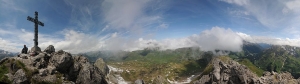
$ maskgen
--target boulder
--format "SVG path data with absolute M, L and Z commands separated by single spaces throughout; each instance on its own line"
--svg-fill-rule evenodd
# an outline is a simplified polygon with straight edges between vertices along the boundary
M 24 59 L 28 59 L 30 55 L 28 54 L 21 54 L 17 56 Z
M 106 75 L 109 73 L 109 68 L 108 67 L 102 58 L 98 58 L 94 64 L 94 66 L 101 70 L 105 76 Z
M 53 45 L 50 45 L 43 51 L 50 54 L 56 51 L 55 50 L 55 49 Z
M 33 64 L 31 64 L 35 67 L 39 68 L 37 69 L 46 68 L 48 66 L 48 62 L 50 57 L 48 56 L 46 55 L 48 54 L 43 53 L 39 53 L 37 56 L 33 57 L 32 56 Z
M 144 81 L 140 79 L 137 79 L 135 82 L 135 84 L 144 84 Z
M 14 74 L 13 79 L 13 84 L 27 84 L 28 83 L 28 79 L 26 77 L 25 72 L 21 69 L 20 69 Z
M 41 51 L 41 49 L 37 46 L 33 46 L 35 47 L 32 47 L 30 51 L 33 52 L 40 53 Z
M 105 79 L 105 75 L 99 70 L 101 69 L 96 68 L 96 67 L 89 63 L 87 58 L 83 56 L 75 56 L 74 59 L 74 64 L 70 72 L 69 71 L 69 76 L 77 76 L 70 79 L 76 79 L 76 84 L 107 84 L 107 81 Z M 79 75 L 76 75 L 77 74 Z
M 61 50 L 55 53 L 54 54 L 50 59 L 49 61 L 51 65 L 55 66 L 57 68 L 55 69 L 62 73 L 64 73 L 68 72 L 69 68 L 70 70 L 71 65 L 73 65 L 74 61 L 73 63 L 73 59 L 70 53 L 65 52 Z

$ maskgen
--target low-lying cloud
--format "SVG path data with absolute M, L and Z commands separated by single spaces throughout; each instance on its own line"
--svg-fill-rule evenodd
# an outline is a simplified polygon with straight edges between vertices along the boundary
M 207 51 L 221 50 L 236 51 L 241 51 L 241 46 L 243 43 L 241 38 L 234 32 L 230 29 L 226 29 L 219 27 L 214 27 L 210 30 L 205 30 L 198 35 L 194 35 L 189 38 L 192 40 L 194 40 L 201 49 Z
M 53 44 L 57 51 L 61 49 L 75 54 L 80 53 L 91 51 L 108 50 L 123 50 L 128 51 L 141 50 L 147 48 L 156 48 L 161 50 L 182 48 L 185 47 L 200 47 L 200 49 L 204 51 L 225 50 L 230 51 L 237 52 L 242 50 L 243 40 L 255 43 L 265 43 L 277 45 L 287 45 L 296 46 L 300 47 L 300 39 L 291 39 L 287 38 L 285 39 L 279 38 L 275 38 L 259 36 L 253 36 L 243 33 L 239 32 L 235 32 L 228 28 L 228 29 L 220 27 L 212 27 L 211 29 L 202 31 L 198 34 L 195 34 L 187 37 L 175 39 L 164 39 L 160 40 L 140 38 L 136 39 L 124 37 L 120 34 L 116 32 L 108 34 L 104 36 L 97 36 L 93 34 L 87 34 L 82 32 L 71 30 L 65 30 L 60 33 L 58 33 L 65 37 L 62 39 L 56 39 L 55 37 L 51 37 L 51 35 L 47 35 L 41 34 L 39 38 L 41 38 L 39 44 L 42 50 L 48 46 Z M 31 47 L 33 43 L 31 40 L 26 39 L 20 39 L 20 38 L 33 38 L 33 32 L 29 32 L 23 29 L 16 31 L 16 37 L 21 41 L 16 42 L 12 42 L 2 38 L 0 40 L 0 48 L 8 51 L 15 52 L 19 52 L 24 44 L 18 43 L 19 42 L 24 42 Z
M 162 50 L 170 49 L 174 49 L 186 47 L 200 47 L 201 49 L 202 50 L 207 51 L 222 50 L 235 51 L 233 52 L 240 51 L 243 49 L 241 47 L 243 43 L 243 39 L 237 34 L 230 29 L 227 29 L 219 27 L 213 27 L 213 28 L 209 30 L 205 30 L 200 33 L 201 34 L 196 34 L 188 37 L 176 39 L 169 39 L 157 40 L 151 39 L 145 40 L 147 39 L 140 38 L 137 40 L 129 43 L 125 43 L 124 46 L 124 50 L 131 51 L 136 50 L 140 50 L 146 48 L 157 48 L 157 47 Z
M 244 40 L 249 42 L 256 43 L 265 43 L 275 45 L 288 45 L 293 46 L 300 47 L 300 39 L 296 39 L 284 38 L 275 38 L 263 36 L 252 36 L 244 33 L 238 32 L 237 34 Z

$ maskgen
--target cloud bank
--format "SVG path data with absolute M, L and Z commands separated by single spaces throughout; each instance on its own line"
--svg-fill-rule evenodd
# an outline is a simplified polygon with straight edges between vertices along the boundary
M 185 47 L 200 47 L 204 51 L 225 50 L 230 51 L 237 52 L 242 50 L 241 46 L 243 45 L 243 40 L 255 43 L 265 43 L 277 45 L 287 45 L 296 46 L 300 47 L 300 39 L 294 39 L 284 38 L 286 39 L 260 36 L 253 36 L 243 33 L 239 32 L 235 32 L 230 29 L 226 29 L 221 27 L 212 27 L 211 29 L 202 31 L 198 34 L 195 34 L 187 37 L 175 39 L 164 39 L 160 40 L 140 38 L 136 39 L 129 39 L 116 32 L 105 35 L 100 37 L 92 34 L 87 34 L 82 32 L 71 30 L 65 30 L 59 33 L 65 38 L 61 39 L 57 39 L 55 36 L 40 34 L 40 39 L 39 45 L 43 51 L 48 45 L 54 45 L 57 51 L 61 49 L 75 54 L 80 53 L 91 51 L 106 50 L 123 50 L 128 51 L 141 50 L 145 48 L 158 48 L 161 50 L 182 48 Z M 25 42 L 30 48 L 34 42 L 29 38 L 33 37 L 33 33 L 22 29 L 20 30 L 14 30 L 19 33 L 6 32 L 5 35 L 15 35 L 11 38 L 18 38 L 21 40 L 13 42 L 0 38 L 0 48 L 8 51 L 15 52 L 19 52 Z M 0 30 L 1 33 L 5 30 Z M 28 38 L 30 39 L 21 39 L 23 38 Z
M 202 32 L 198 35 L 193 35 L 190 39 L 195 41 L 200 48 L 206 51 L 213 51 L 217 49 L 220 50 L 237 51 L 241 51 L 241 46 L 243 43 L 241 38 L 234 32 L 230 29 L 226 29 L 219 27 L 214 27 L 210 30 L 206 30 Z
M 159 47 L 159 49 L 163 50 L 170 49 L 174 49 L 186 47 L 199 47 L 202 49 L 200 50 L 209 51 L 213 51 L 217 49 L 220 50 L 225 50 L 237 52 L 237 51 L 241 51 L 241 47 L 243 43 L 243 39 L 237 34 L 230 29 L 227 29 L 219 27 L 214 27 L 209 30 L 202 31 L 200 34 L 195 34 L 191 36 L 183 38 L 175 39 L 166 39 L 160 40 L 148 39 L 148 40 L 141 38 L 135 41 L 124 43 L 122 48 L 122 45 L 118 45 L 124 50 L 131 51 L 137 50 L 141 50 L 145 48 L 154 48 Z
M 248 41 L 254 43 L 265 43 L 275 45 L 288 45 L 293 46 L 300 47 L 300 41 L 299 37 L 298 39 L 282 38 L 277 38 L 262 36 L 253 36 L 243 33 L 239 32 L 237 33 L 243 40 Z

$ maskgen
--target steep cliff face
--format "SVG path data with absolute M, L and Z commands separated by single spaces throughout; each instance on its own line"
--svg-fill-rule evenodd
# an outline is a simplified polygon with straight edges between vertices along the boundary
M 21 54 L 15 57 L 5 58 L 0 61 L 0 68 L 1 66 L 0 73 L 0 81 L 6 83 L 21 84 L 25 84 L 33 83 L 35 84 L 42 83 L 53 84 L 51 83 L 60 84 L 75 84 L 73 83 L 80 84 L 107 84 L 107 81 L 105 79 L 105 75 L 101 70 L 100 68 L 96 67 L 92 64 L 90 64 L 87 58 L 83 56 L 73 56 L 69 53 L 62 50 L 55 52 L 54 47 L 50 46 L 52 48 L 48 48 L 43 52 L 35 56 L 31 56 L 28 54 Z
M 259 77 L 250 70 L 247 66 L 240 64 L 237 62 L 228 58 L 226 59 L 218 57 L 212 60 L 210 66 L 207 67 L 212 67 L 212 71 L 211 69 L 208 73 L 202 73 L 199 80 L 198 80 L 193 83 L 200 84 L 206 84 L 206 83 L 210 84 L 214 83 L 213 84 L 217 83 L 218 84 L 229 84 L 227 83 L 234 84 L 272 84 L 276 83 L 285 84 L 298 84 L 300 83 L 300 79 L 294 79 L 292 75 L 288 72 L 279 73 L 273 72 L 272 73 L 268 72 L 264 72 L 263 76 Z

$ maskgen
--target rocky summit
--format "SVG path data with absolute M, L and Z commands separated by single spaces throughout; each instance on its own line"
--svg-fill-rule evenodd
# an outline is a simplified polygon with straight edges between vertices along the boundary
M 21 54 L 17 56 L 8 58 L 5 58 L 0 61 L 0 81 L 4 83 L 21 84 L 107 84 L 107 82 L 105 78 L 105 75 L 109 72 L 102 72 L 104 71 L 108 71 L 107 64 L 106 66 L 104 62 L 95 62 L 98 64 L 91 64 L 87 58 L 83 56 L 73 56 L 69 53 L 62 50 L 55 52 L 54 46 L 50 45 L 49 47 L 44 50 L 45 51 L 38 53 L 36 56 L 32 56 L 28 54 Z
M 198 84 L 300 84 L 300 79 L 294 79 L 294 77 L 288 72 L 283 72 L 279 73 L 275 72 L 264 72 L 262 76 L 258 76 L 246 66 L 239 63 L 229 58 L 223 57 L 215 57 L 206 68 L 209 71 L 205 72 L 205 70 L 200 77 L 201 78 L 193 83 Z

